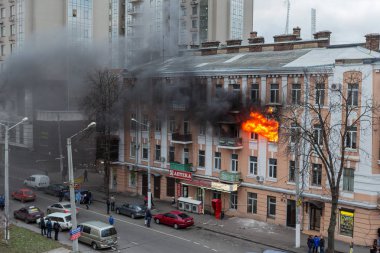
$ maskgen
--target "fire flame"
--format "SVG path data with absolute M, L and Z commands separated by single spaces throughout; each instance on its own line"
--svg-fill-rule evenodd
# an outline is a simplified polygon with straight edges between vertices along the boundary
M 250 115 L 250 119 L 242 123 L 242 128 L 244 131 L 256 133 L 267 138 L 268 138 L 269 141 L 276 142 L 278 141 L 278 136 L 279 124 L 277 121 L 270 119 L 269 120 L 263 115 L 257 112 L 251 112 Z

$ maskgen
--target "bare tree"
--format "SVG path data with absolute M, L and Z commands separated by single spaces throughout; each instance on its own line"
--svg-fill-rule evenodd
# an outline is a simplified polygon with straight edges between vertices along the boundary
M 122 99 L 124 89 L 121 77 L 116 71 L 112 71 L 108 69 L 99 69 L 88 75 L 88 84 L 87 93 L 82 101 L 82 107 L 90 119 L 96 120 L 98 136 L 97 141 L 97 158 L 102 158 L 104 162 L 104 187 L 107 197 L 109 196 L 110 168 L 110 163 L 113 159 L 112 150 L 119 147 L 113 147 L 114 143 L 112 134 L 118 127 L 120 118 L 123 114 Z
M 305 179 L 312 159 L 319 158 L 328 181 L 328 190 L 331 197 L 331 213 L 328 231 L 328 243 L 327 252 L 334 252 L 335 231 L 338 205 L 340 194 L 340 184 L 343 172 L 347 164 L 349 152 L 366 151 L 359 145 L 358 136 L 363 136 L 371 127 L 374 123 L 374 113 L 379 112 L 379 106 L 375 104 L 373 98 L 361 96 L 361 84 L 365 77 L 360 71 L 353 70 L 345 72 L 343 78 L 339 83 L 329 84 L 328 79 L 332 74 L 327 70 L 320 70 L 314 74 L 304 71 L 304 78 L 303 99 L 292 98 L 288 101 L 282 110 L 280 115 L 282 136 L 286 137 L 293 146 L 288 152 L 294 152 L 296 147 L 303 162 L 303 168 L 300 172 L 300 178 Z M 294 143 L 299 143 L 295 148 Z

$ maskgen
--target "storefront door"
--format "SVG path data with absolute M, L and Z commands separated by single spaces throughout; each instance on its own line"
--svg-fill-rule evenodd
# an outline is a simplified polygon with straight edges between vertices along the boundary
M 322 209 L 311 203 L 309 203 L 310 207 L 310 230 L 320 231 L 320 223 L 321 221 Z
M 295 227 L 296 219 L 296 202 L 293 200 L 289 200 L 288 198 L 287 203 L 287 222 L 286 220 L 287 226 L 291 227 Z
M 160 195 L 161 187 L 160 189 L 161 177 L 159 176 L 155 176 L 154 179 L 154 197 L 160 199 Z

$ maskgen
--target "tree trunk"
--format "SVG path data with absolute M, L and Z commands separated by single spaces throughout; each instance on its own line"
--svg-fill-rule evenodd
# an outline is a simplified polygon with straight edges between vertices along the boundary
M 331 191 L 332 195 L 331 210 L 331 214 L 330 221 L 328 229 L 328 246 L 326 252 L 327 253 L 334 253 L 335 251 L 335 231 L 337 215 L 336 213 L 338 205 L 338 201 L 339 197 L 338 193 L 336 193 L 336 189 L 332 189 Z

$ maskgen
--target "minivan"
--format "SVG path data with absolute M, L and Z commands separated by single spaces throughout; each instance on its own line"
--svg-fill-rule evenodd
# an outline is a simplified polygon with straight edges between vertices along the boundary
M 69 213 L 64 213 L 57 212 L 49 214 L 47 216 L 43 217 L 46 225 L 47 220 L 50 219 L 52 223 L 53 226 L 55 222 L 58 222 L 61 228 L 60 230 L 68 230 L 72 228 L 71 218 L 71 214 Z M 37 219 L 36 222 L 39 225 L 41 221 L 41 219 Z
M 84 222 L 78 225 L 78 227 L 81 227 L 81 236 L 77 239 L 81 242 L 85 243 L 89 245 L 94 249 L 112 248 L 117 246 L 117 232 L 114 226 L 108 224 L 100 221 L 87 221 L 89 222 Z
M 50 180 L 48 176 L 44 175 L 31 175 L 31 176 L 24 180 L 24 184 L 27 186 L 35 188 L 44 188 L 49 186 L 50 184 Z

